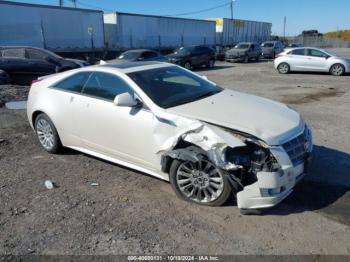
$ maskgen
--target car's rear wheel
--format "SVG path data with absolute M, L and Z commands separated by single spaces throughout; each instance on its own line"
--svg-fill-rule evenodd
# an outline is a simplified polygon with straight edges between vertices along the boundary
M 35 130 L 39 141 L 41 145 L 47 152 L 52 153 L 57 153 L 61 150 L 62 146 L 61 142 L 56 129 L 54 125 L 50 119 L 46 114 L 42 113 L 36 117 L 35 122 Z
M 215 166 L 210 160 L 203 159 L 196 163 L 185 161 L 174 160 L 170 168 L 170 181 L 172 186 L 178 197 L 190 202 L 208 206 L 219 206 L 225 203 L 231 195 L 232 190 L 226 174 Z
M 345 67 L 341 64 L 335 64 L 331 67 L 330 72 L 331 74 L 335 76 L 342 76 L 345 72 Z
M 191 70 L 192 68 L 191 62 L 187 61 L 184 65 L 184 69 L 185 67 L 186 69 Z
M 210 59 L 208 62 L 207 67 L 210 68 L 214 68 L 215 64 L 215 60 L 214 59 Z
M 278 73 L 284 74 L 288 74 L 290 72 L 290 68 L 289 64 L 285 63 L 282 63 L 278 65 L 277 70 L 280 72 Z

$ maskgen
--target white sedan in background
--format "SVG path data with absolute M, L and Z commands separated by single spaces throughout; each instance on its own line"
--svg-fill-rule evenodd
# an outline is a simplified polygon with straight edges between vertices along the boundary
M 283 52 L 277 55 L 274 64 L 275 68 L 282 74 L 286 74 L 292 71 L 322 72 L 328 72 L 333 75 L 340 76 L 346 73 L 350 73 L 350 64 L 349 60 L 343 59 L 336 56 L 332 54 L 327 51 L 320 49 L 304 47 L 301 48 L 287 49 Z
M 182 198 L 199 204 L 213 206 L 222 205 L 234 194 L 237 198 L 238 207 L 244 212 L 273 206 L 280 202 L 292 192 L 294 186 L 306 173 L 312 150 L 312 139 L 311 132 L 299 114 L 286 106 L 263 98 L 223 89 L 205 78 L 175 65 L 157 62 L 135 62 L 133 63 L 100 65 L 73 70 L 41 79 L 31 86 L 28 102 L 27 111 L 30 124 L 34 129 L 43 148 L 50 153 L 58 153 L 62 147 L 68 147 L 105 160 L 132 168 L 170 182 L 177 195 Z

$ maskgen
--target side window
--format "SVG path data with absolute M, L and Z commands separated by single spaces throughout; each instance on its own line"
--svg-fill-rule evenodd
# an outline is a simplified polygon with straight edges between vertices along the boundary
M 158 54 L 154 52 L 146 51 L 148 52 L 144 52 L 143 55 L 144 59 L 149 59 L 154 58 L 158 56 Z
M 202 52 L 201 48 L 200 47 L 196 47 L 193 51 L 192 54 L 197 55 L 201 54 Z
M 327 57 L 327 55 L 325 53 L 318 50 L 312 49 L 308 49 L 308 56 L 319 57 Z
M 5 49 L 1 51 L 3 57 L 10 58 L 16 58 L 25 59 L 25 49 L 23 48 L 12 48 L 10 49 Z
M 46 54 L 46 53 L 39 50 L 33 49 L 27 49 L 27 55 L 29 59 L 42 60 L 46 60 L 48 56 L 48 54 Z
M 294 50 L 288 53 L 289 54 L 293 55 L 304 56 L 305 54 L 305 49 L 298 49 Z
M 79 73 L 69 77 L 64 80 L 60 82 L 55 84 L 54 87 L 55 88 L 67 91 L 80 93 L 84 85 L 91 73 L 85 73 Z
M 129 86 L 126 82 L 116 76 L 109 74 L 96 72 L 91 75 L 86 83 L 83 88 L 82 93 L 99 98 L 107 99 L 108 100 L 113 101 L 115 97 L 120 94 L 128 92 L 133 96 L 134 94 L 133 90 Z

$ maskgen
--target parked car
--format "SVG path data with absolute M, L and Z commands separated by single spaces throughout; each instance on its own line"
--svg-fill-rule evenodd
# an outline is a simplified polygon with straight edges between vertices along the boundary
M 226 52 L 225 58 L 227 62 L 238 62 L 236 61 L 247 63 L 251 60 L 253 59 L 257 61 L 259 61 L 261 57 L 261 53 L 262 51 L 260 45 L 256 43 L 247 42 L 245 43 L 241 43 L 237 44 L 234 48 L 231 49 Z
M 135 50 L 131 50 L 124 52 L 116 59 L 108 61 L 110 63 L 126 62 L 145 61 L 157 61 L 166 62 L 167 59 L 158 52 L 153 50 L 147 49 L 133 49 Z
M 284 46 L 282 42 L 278 41 L 269 41 L 267 42 L 262 43 L 261 48 L 262 46 L 262 56 L 263 58 L 274 59 L 276 55 L 284 51 Z
M 177 195 L 183 199 L 203 205 L 215 206 L 224 204 L 232 194 L 237 195 L 238 206 L 244 213 L 252 209 L 267 208 L 275 205 L 290 195 L 296 183 L 306 174 L 312 151 L 312 137 L 311 132 L 299 114 L 285 105 L 262 98 L 222 88 L 200 76 L 178 66 L 167 63 L 151 62 L 134 62 L 119 64 L 108 64 L 78 69 L 54 75 L 41 79 L 31 86 L 27 107 L 27 113 L 30 124 L 35 131 L 39 142 L 45 150 L 51 153 L 58 153 L 63 146 L 140 171 L 170 182 Z
M 301 48 L 289 49 L 278 55 L 274 62 L 275 68 L 282 74 L 286 74 L 292 71 L 301 71 L 324 72 L 328 72 L 333 75 L 340 76 L 346 73 L 350 73 L 350 64 L 349 60 L 343 59 L 336 56 L 325 50 L 321 49 L 305 47 L 306 48 Z
M 198 67 L 205 66 L 212 69 L 215 65 L 216 58 L 215 60 L 216 53 L 215 55 L 215 50 L 210 47 L 204 46 L 191 46 L 189 47 L 182 47 L 174 51 L 174 53 L 167 56 L 168 62 L 182 66 L 189 70 L 193 68 Z
M 85 66 L 89 64 L 85 61 L 73 59 L 67 59 L 47 50 L 39 48 L 29 47 L 0 47 L 0 69 L 4 71 L 8 74 L 11 81 L 22 83 L 27 83 L 40 76 L 51 74 Z
M 288 44 L 285 48 L 286 49 L 290 49 L 299 47 L 303 47 L 303 45 L 302 44 L 294 43 L 290 43 L 292 44 Z

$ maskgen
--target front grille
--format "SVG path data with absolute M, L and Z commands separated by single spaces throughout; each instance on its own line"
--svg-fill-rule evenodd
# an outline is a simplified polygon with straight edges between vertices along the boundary
M 308 156 L 309 152 L 308 152 L 311 147 L 310 143 L 312 143 L 312 141 L 310 141 L 309 135 L 308 133 L 309 131 L 306 127 L 305 130 L 302 134 L 291 140 L 283 144 L 282 146 L 287 153 L 293 165 L 296 166 L 304 162 Z

